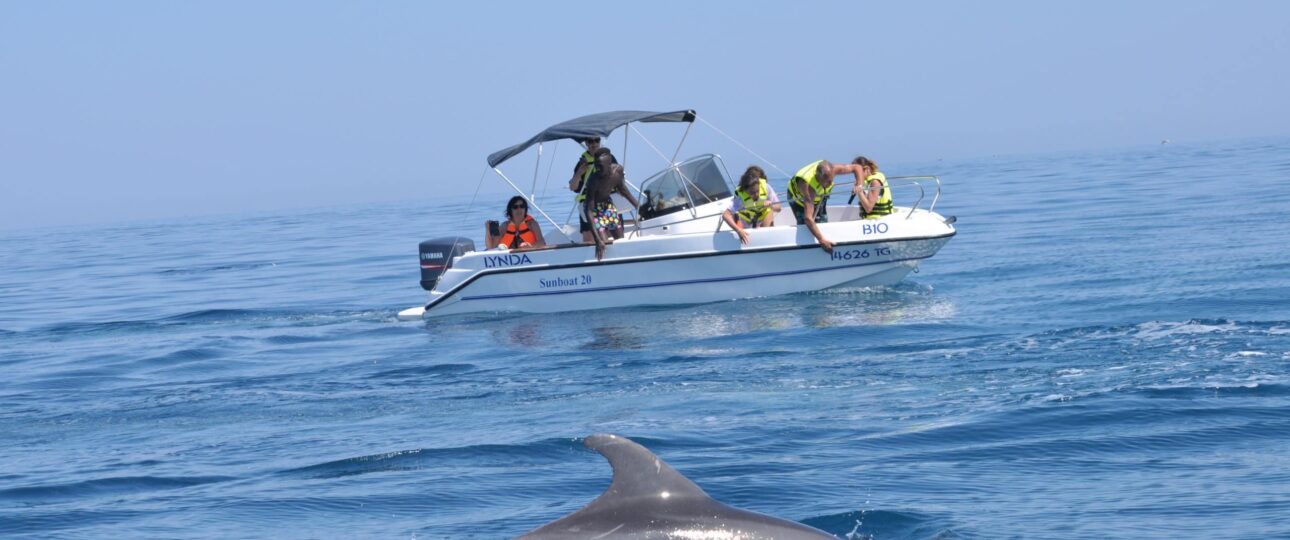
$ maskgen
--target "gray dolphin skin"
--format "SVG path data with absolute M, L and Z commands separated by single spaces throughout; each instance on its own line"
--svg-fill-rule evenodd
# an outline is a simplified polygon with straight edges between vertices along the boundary
M 714 500 L 699 487 L 642 446 L 626 438 L 610 434 L 597 434 L 586 438 L 584 445 L 598 452 L 610 462 L 613 470 L 612 482 L 607 491 L 579 510 L 517 538 L 524 540 L 589 539 L 620 540 L 634 539 L 735 540 L 777 539 L 782 540 L 837 539 L 837 537 L 806 525 L 728 506 Z

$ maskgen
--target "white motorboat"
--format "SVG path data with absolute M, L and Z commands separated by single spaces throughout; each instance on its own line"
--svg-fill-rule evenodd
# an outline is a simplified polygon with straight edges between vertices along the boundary
M 861 219 L 858 205 L 828 205 L 829 223 L 817 224 L 824 236 L 835 243 L 831 254 L 822 249 L 806 226 L 798 226 L 785 201 L 772 226 L 747 230 L 750 240 L 745 246 L 720 218 L 733 196 L 732 182 L 720 157 L 709 153 L 675 163 L 639 184 L 641 210 L 624 237 L 607 246 L 602 260 L 596 259 L 594 246 L 577 242 L 528 198 L 530 206 L 550 222 L 568 242 L 523 250 L 477 250 L 469 237 L 447 237 L 421 243 L 422 287 L 430 292 L 427 304 L 399 312 L 400 319 L 478 312 L 556 312 L 647 305 L 692 304 L 813 291 L 839 287 L 867 287 L 893 285 L 937 251 L 955 235 L 954 221 L 933 211 L 940 196 L 940 181 L 934 176 L 888 178 L 897 203 L 896 212 L 878 219 Z M 659 112 L 620 111 L 587 116 L 550 127 L 528 141 L 490 155 L 488 164 L 521 195 L 525 194 L 497 168 L 501 162 L 538 143 L 566 138 L 601 137 L 632 122 L 694 122 L 694 111 Z M 913 198 L 909 206 L 898 204 Z

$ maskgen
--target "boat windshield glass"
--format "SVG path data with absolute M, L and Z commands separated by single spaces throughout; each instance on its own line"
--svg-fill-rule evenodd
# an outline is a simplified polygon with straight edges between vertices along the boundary
M 642 183 L 642 197 L 640 213 L 643 219 L 649 219 L 727 198 L 732 196 L 728 183 L 714 155 L 707 155 L 689 159 L 676 166 L 657 173 Z

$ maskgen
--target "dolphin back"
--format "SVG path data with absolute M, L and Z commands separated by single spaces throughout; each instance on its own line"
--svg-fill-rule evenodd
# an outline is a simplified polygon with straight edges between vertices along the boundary
M 589 504 L 575 512 L 519 537 L 524 540 L 602 539 L 607 540 L 689 538 L 770 539 L 792 540 L 832 539 L 836 537 L 802 524 L 728 506 L 711 498 L 697 485 L 642 446 L 624 437 L 610 434 L 599 434 L 586 437 L 584 444 L 606 458 L 613 469 L 613 479 L 608 489 Z

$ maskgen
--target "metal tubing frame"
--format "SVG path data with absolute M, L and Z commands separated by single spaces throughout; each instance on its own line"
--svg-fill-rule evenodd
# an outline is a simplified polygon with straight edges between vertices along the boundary
M 522 197 L 526 199 L 531 209 L 537 210 L 555 229 L 559 231 L 562 236 L 571 243 L 578 243 L 571 238 L 568 234 L 564 232 L 563 227 L 558 224 L 537 205 L 535 201 L 525 195 L 522 189 L 513 182 L 497 167 L 492 167 L 493 171 L 497 174 L 508 184 Z

